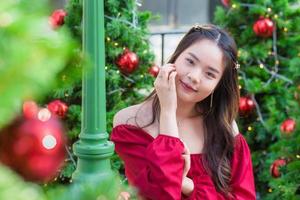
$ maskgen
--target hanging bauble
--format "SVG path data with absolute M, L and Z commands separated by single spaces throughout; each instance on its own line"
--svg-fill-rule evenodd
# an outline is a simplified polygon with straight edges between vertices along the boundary
M 287 164 L 285 159 L 277 159 L 277 161 L 276 159 L 270 167 L 270 172 L 273 177 L 276 178 L 280 177 L 281 175 L 279 168 L 286 165 Z
M 12 124 L 1 130 L 0 135 L 0 158 L 1 162 L 18 172 L 25 180 L 43 183 L 47 182 L 54 178 L 57 174 L 59 169 L 63 165 L 66 153 L 65 152 L 65 146 L 66 140 L 64 134 L 63 127 L 59 120 L 53 115 L 48 120 L 44 117 L 42 121 L 38 117 L 29 119 L 25 118 L 17 118 Z M 42 115 L 39 115 L 40 118 Z
M 242 114 L 249 114 L 255 107 L 255 105 L 252 99 L 248 97 L 240 97 L 239 104 L 239 112 Z
M 231 0 L 221 0 L 222 4 L 226 7 L 229 7 L 230 1 Z
M 49 22 L 52 28 L 55 29 L 63 25 L 64 23 L 64 19 L 67 14 L 64 10 L 60 9 L 58 9 L 53 12 L 49 18 Z
M 284 133 L 289 134 L 293 132 L 294 132 L 294 131 L 296 127 L 296 121 L 294 119 L 288 118 L 290 119 L 287 119 L 283 122 L 282 123 L 280 127 L 281 132 Z
M 274 30 L 274 25 L 273 21 L 268 18 L 261 17 L 260 19 L 255 22 L 253 26 L 253 30 L 257 36 L 264 37 L 268 37 L 272 36 L 272 34 Z
M 130 50 L 126 48 L 122 54 L 119 57 L 116 62 L 121 72 L 127 74 L 127 73 L 131 73 L 137 69 L 139 62 L 138 55 L 137 57 L 136 53 L 130 51 Z
M 28 119 L 32 118 L 36 118 L 37 116 L 37 114 L 39 110 L 38 104 L 37 106 L 36 102 L 29 100 L 31 101 L 25 101 L 23 104 L 23 116 Z
M 59 100 L 55 100 L 51 102 L 47 106 L 51 113 L 58 115 L 60 117 L 65 117 L 66 114 L 68 110 L 68 108 L 67 104 Z
M 159 73 L 160 67 L 156 65 L 154 65 L 150 67 L 148 71 L 150 75 L 151 74 L 153 77 L 157 77 L 158 73 Z

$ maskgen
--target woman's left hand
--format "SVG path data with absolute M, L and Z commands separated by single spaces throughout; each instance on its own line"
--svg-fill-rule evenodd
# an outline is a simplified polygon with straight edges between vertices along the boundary
M 130 194 L 128 192 L 124 191 L 120 193 L 117 200 L 130 200 Z
M 186 144 L 183 141 L 184 145 L 184 152 L 182 156 L 182 157 L 184 160 L 185 161 L 183 174 L 183 178 L 187 176 L 189 169 L 190 171 L 191 162 L 190 155 L 190 151 Z

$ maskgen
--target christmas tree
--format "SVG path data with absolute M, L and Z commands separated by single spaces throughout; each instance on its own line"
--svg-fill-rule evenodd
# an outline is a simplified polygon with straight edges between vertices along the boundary
M 239 130 L 246 138 L 251 149 L 256 185 L 257 194 L 259 199 L 300 199 L 300 150 L 299 146 L 300 136 L 298 127 L 300 112 L 299 106 L 300 60 L 300 39 L 299 35 L 300 29 L 299 25 L 300 19 L 300 15 L 299 1 L 295 1 L 280 0 L 276 1 L 262 0 L 256 1 L 246 0 L 244 1 L 222 1 L 223 6 L 218 6 L 215 13 L 215 23 L 228 30 L 236 40 L 239 49 L 238 54 L 240 66 L 239 72 L 240 88 L 241 97 L 240 102 L 240 116 L 238 120 Z

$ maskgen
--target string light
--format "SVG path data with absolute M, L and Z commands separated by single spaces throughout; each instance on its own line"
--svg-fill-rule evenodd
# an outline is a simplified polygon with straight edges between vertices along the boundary
M 143 74 L 139 76 L 142 78 L 145 76 Z
M 241 80 L 243 78 L 240 76 L 238 76 L 238 80 Z
M 232 8 L 235 9 L 237 7 L 236 4 L 232 4 Z
M 280 63 L 279 60 L 277 60 L 274 62 L 278 65 Z
M 296 158 L 300 159 L 300 155 L 296 155 Z
M 237 56 L 240 57 L 242 53 L 239 49 L 238 52 Z
M 278 17 L 278 15 L 276 13 L 274 16 L 274 19 L 277 19 Z
M 272 192 L 272 188 L 269 188 L 268 191 L 269 192 L 271 193 Z
M 267 8 L 267 11 L 270 12 L 273 10 L 271 8 Z
M 248 131 L 252 131 L 253 128 L 250 126 L 246 129 L 248 129 Z
M 120 45 L 116 42 L 113 44 L 116 46 Z
M 109 69 L 107 68 L 109 67 L 105 66 L 105 70 Z
M 286 32 L 289 30 L 285 27 L 284 30 Z
M 264 68 L 264 65 L 262 63 L 258 66 L 262 69 Z
M 242 87 L 243 86 L 239 85 L 239 89 L 242 89 Z
M 111 41 L 110 37 L 108 37 L 106 38 L 108 42 Z

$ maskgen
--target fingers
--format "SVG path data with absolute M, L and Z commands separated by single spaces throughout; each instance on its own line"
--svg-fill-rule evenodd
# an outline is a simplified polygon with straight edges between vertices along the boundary
M 187 143 L 183 142 L 184 146 L 184 154 L 188 154 L 189 156 L 190 152 L 189 149 L 186 144 Z
M 187 143 L 183 142 L 184 144 L 184 151 L 182 155 L 182 159 L 183 158 L 185 163 L 184 166 L 184 172 L 183 176 L 185 177 L 187 174 L 190 168 L 191 164 L 190 157 L 190 153 L 189 149 L 186 144 Z
M 159 72 L 158 77 L 163 78 L 163 80 L 169 80 L 169 78 L 170 72 L 175 70 L 175 65 L 173 64 L 167 64 L 162 67 L 161 68 Z
M 171 72 L 176 71 L 175 66 L 174 64 L 169 64 L 171 63 L 164 65 L 159 71 L 159 72 L 155 81 L 154 84 L 155 86 L 158 83 L 160 83 L 164 85 L 169 86 L 170 82 L 170 78 Z M 175 80 L 173 76 L 174 76 L 173 74 L 171 78 Z M 172 80 L 171 83 L 176 82 Z
M 129 200 L 130 198 L 130 194 L 127 192 L 121 192 L 119 195 L 117 200 Z
M 171 71 L 170 73 L 169 80 L 169 84 L 170 88 L 173 88 L 174 90 L 176 83 L 175 85 L 175 80 L 177 73 L 176 71 Z

